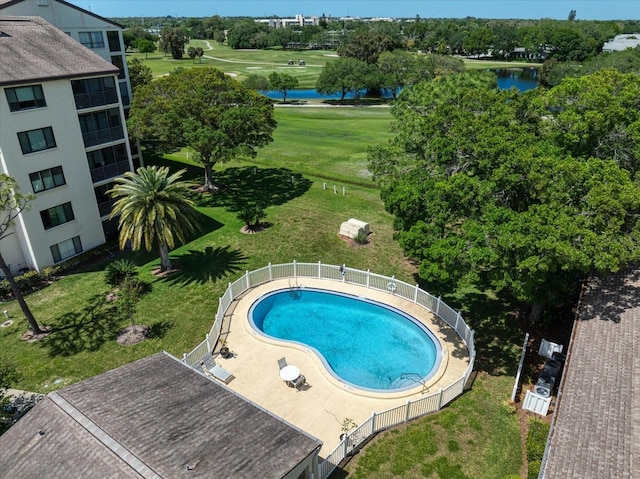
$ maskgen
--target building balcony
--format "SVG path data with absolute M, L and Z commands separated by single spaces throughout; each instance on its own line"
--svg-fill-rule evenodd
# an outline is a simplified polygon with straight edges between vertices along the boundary
M 89 147 L 114 141 L 124 139 L 124 132 L 121 124 L 113 127 L 83 133 L 83 139 L 85 147 Z

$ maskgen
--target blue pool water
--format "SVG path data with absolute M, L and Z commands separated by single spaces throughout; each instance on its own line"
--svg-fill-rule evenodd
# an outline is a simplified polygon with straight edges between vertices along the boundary
M 316 351 L 330 372 L 344 382 L 361 389 L 384 391 L 408 389 L 419 385 L 437 371 L 441 356 L 441 348 L 439 342 L 425 326 L 409 316 L 391 307 L 353 296 L 319 290 L 303 289 L 279 290 L 262 297 L 251 306 L 249 317 L 252 325 L 256 330 L 273 338 L 302 344 Z

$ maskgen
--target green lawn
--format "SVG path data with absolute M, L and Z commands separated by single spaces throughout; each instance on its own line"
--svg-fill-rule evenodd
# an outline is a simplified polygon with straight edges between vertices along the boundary
M 122 347 L 114 340 L 118 331 L 128 324 L 104 298 L 109 291 L 103 280 L 104 263 L 81 273 L 70 274 L 26 298 L 40 324 L 53 326 L 54 332 L 38 343 L 25 343 L 19 338 L 28 327 L 15 301 L 2 304 L 16 323 L 0 330 L 0 356 L 16 365 L 21 376 L 15 387 L 44 393 L 163 350 L 179 357 L 203 340 L 213 321 L 219 299 L 229 283 L 249 270 L 290 261 L 339 264 L 397 277 L 413 284 L 415 270 L 393 238 L 392 217 L 385 212 L 377 190 L 366 174 L 366 148 L 388 138 L 389 109 L 377 108 L 276 108 L 277 127 L 272 144 L 260 151 L 258 158 L 216 166 L 216 182 L 226 186 L 224 193 L 204 196 L 193 193 L 203 217 L 204 234 L 172 252 L 172 257 L 179 262 L 182 270 L 166 278 L 156 278 L 151 271 L 160 264 L 156 253 L 125 253 L 139 265 L 142 278 L 151 284 L 151 291 L 140 301 L 134 320 L 153 327 L 153 337 L 136 346 Z M 414 422 L 408 427 L 386 432 L 376 439 L 348 466 L 349 477 L 412 478 L 500 478 L 520 472 L 521 454 L 518 418 L 504 405 L 510 394 L 522 336 L 509 313 L 511 305 L 503 299 L 487 296 L 477 291 L 460 291 L 445 298 L 452 306 L 459 308 L 476 332 L 479 374 L 472 387 L 440 413 Z M 249 201 L 264 204 L 271 227 L 258 234 L 245 235 L 240 232 L 242 222 L 235 217 L 239 204 Z M 342 241 L 337 234 L 340 224 L 352 216 L 369 222 L 373 233 L 369 245 L 355 247 Z M 145 162 L 187 169 L 186 178 L 199 183 L 203 173 L 185 150 L 163 158 L 147 153 Z

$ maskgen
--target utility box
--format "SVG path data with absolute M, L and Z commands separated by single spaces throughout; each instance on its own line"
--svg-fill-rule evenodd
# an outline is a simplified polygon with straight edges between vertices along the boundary
M 368 223 L 352 218 L 347 221 L 342 223 L 340 227 L 339 234 L 343 236 L 351 238 L 355 238 L 358 234 L 363 233 L 366 235 L 370 235 L 370 228 Z

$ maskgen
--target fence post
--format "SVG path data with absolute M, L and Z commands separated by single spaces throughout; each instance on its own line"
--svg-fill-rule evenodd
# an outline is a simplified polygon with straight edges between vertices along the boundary
M 246 281 L 245 280 L 246 286 L 246 290 L 250 289 L 250 278 L 248 269 L 245 273 L 245 277 Z
M 209 333 L 207 333 L 205 337 L 205 340 L 207 345 L 207 349 L 209 352 L 213 350 L 212 349 L 209 340 Z
M 376 413 L 377 412 L 373 411 L 371 417 L 372 427 L 371 432 L 372 434 L 376 432 Z
M 273 280 L 272 271 L 272 265 L 270 262 L 268 265 L 269 277 L 269 281 L 271 281 Z
M 415 286 L 414 301 L 414 303 L 417 303 L 418 294 L 419 290 L 419 287 L 417 283 Z
M 294 274 L 294 278 L 297 278 L 297 269 L 296 260 L 294 260 L 293 263 Z
M 441 299 L 440 295 L 437 299 L 436 310 L 435 312 L 436 316 L 440 317 L 439 312 L 441 300 Z
M 438 407 L 438 412 L 442 407 L 443 389 L 441 387 L 439 390 Z
M 456 333 L 458 333 L 458 324 L 461 316 L 459 311 L 458 311 L 456 316 L 456 320 L 454 330 L 455 328 Z
M 367 272 L 367 278 L 366 287 L 369 288 L 370 284 L 370 269 L 368 269 Z
M 407 403 L 405 409 L 405 416 L 404 421 L 406 424 L 409 420 L 409 412 L 411 401 L 407 399 Z
M 318 265 L 318 278 L 321 279 L 322 279 L 321 260 L 320 262 L 319 260 Z
M 187 362 L 187 357 L 188 357 L 186 353 L 183 353 L 183 357 L 182 362 L 186 364 Z

